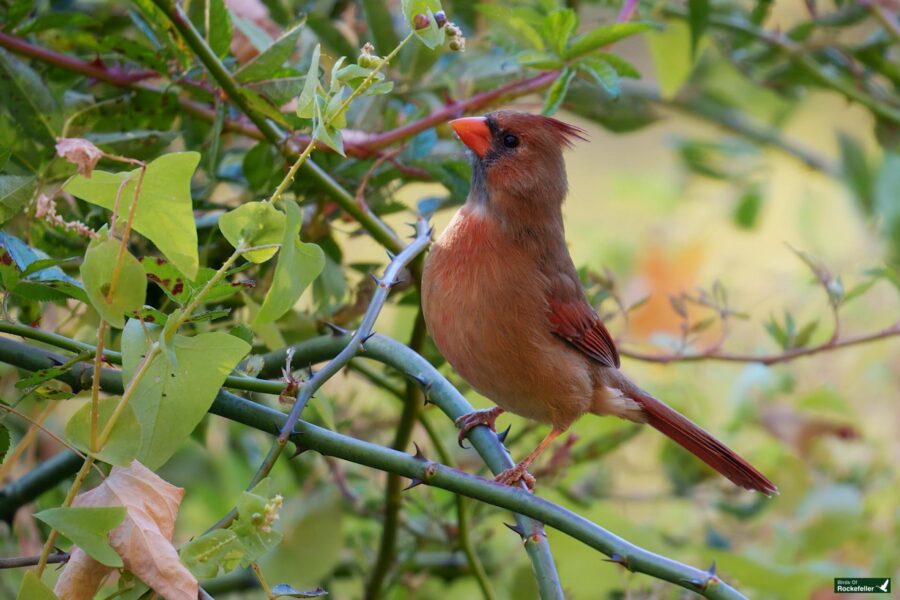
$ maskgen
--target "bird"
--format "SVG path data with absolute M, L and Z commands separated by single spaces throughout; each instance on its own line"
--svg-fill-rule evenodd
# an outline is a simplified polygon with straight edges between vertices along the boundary
M 554 118 L 511 110 L 499 110 L 482 116 L 454 119 L 448 123 L 468 150 L 473 170 L 468 198 L 429 250 L 422 275 L 421 298 L 424 321 L 438 350 L 463 379 L 497 406 L 465 414 L 457 420 L 460 443 L 472 428 L 483 425 L 495 430 L 495 420 L 505 411 L 551 425 L 551 430 L 527 457 L 495 478 L 501 484 L 534 486 L 535 478 L 527 471 L 532 462 L 583 414 L 610 415 L 652 426 L 740 487 L 773 496 L 778 488 L 763 474 L 706 431 L 634 383 L 620 369 L 620 357 L 612 337 L 586 296 L 566 244 L 562 207 L 568 188 L 563 150 L 586 138 L 585 130 Z

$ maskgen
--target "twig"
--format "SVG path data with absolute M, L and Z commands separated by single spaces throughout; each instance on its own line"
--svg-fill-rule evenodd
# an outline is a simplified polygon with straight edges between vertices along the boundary
M 21 568 L 25 567 L 34 566 L 38 564 L 40 560 L 40 555 L 6 558 L 0 558 L 0 570 Z M 46 561 L 49 564 L 58 564 L 67 562 L 70 557 L 69 553 L 61 552 L 49 554 Z
M 292 437 L 295 442 L 320 453 L 384 471 L 391 472 L 488 503 L 543 522 L 603 553 L 632 570 L 665 580 L 711 599 L 736 599 L 745 597 L 715 575 L 656 554 L 634 545 L 576 514 L 524 490 L 501 485 L 433 462 L 417 460 L 409 455 L 333 432 L 299 421 Z M 426 377 L 431 383 L 430 398 L 446 412 L 461 414 L 469 405 L 425 360 L 398 342 L 376 335 L 366 343 L 364 355 L 399 367 L 406 373 Z M 209 412 L 265 432 L 276 434 L 286 421 L 284 414 L 223 391 L 216 398 Z M 58 364 L 57 357 L 45 351 L 5 339 L 0 339 L 0 361 L 29 370 L 38 370 Z M 28 491 L 34 480 L 47 480 L 43 471 L 52 468 L 45 462 L 18 482 L 19 500 L 29 495 Z M 116 371 L 104 371 L 102 378 L 104 391 L 120 394 L 122 387 L 121 374 Z M 63 456 L 51 460 L 54 477 L 70 475 L 73 464 Z M 489 438 L 499 445 L 496 435 L 483 428 L 475 428 L 470 437 L 476 448 Z M 0 515 L 7 513 L 10 508 L 4 489 L 0 496 Z M 334 338 L 335 345 L 340 346 L 346 339 Z M 72 376 L 59 375 L 64 382 Z M 528 540 L 526 547 L 539 543 Z M 504 451 L 503 458 L 511 462 Z M 497 464 L 493 455 L 490 461 Z
M 695 354 L 651 354 L 622 348 L 618 349 L 621 355 L 638 360 L 649 362 L 666 364 L 680 362 L 697 362 L 702 361 L 748 363 L 759 363 L 765 365 L 769 365 L 791 361 L 799 358 L 867 343 L 900 335 L 900 321 L 888 328 L 872 333 L 833 339 L 815 346 L 791 349 L 779 354 L 758 355 L 729 353 L 720 351 L 706 352 Z

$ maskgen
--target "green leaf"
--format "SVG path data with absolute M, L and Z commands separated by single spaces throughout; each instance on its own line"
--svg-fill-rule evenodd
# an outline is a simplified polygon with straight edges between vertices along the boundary
M 516 54 L 516 60 L 520 65 L 533 68 L 551 70 L 561 68 L 564 63 L 559 57 L 553 54 L 536 50 L 526 50 Z
M 4 422 L 0 422 L 0 463 L 2 463 L 5 458 L 10 446 L 11 440 L 10 432 Z
M 314 49 L 302 92 L 298 98 L 296 113 L 299 118 L 310 119 L 315 116 L 317 91 L 319 83 L 319 63 L 321 47 L 318 43 Z
M 213 578 L 219 573 L 220 567 L 226 574 L 240 565 L 246 554 L 246 549 L 240 541 L 237 534 L 228 529 L 217 529 L 195 538 L 181 548 L 179 555 L 183 564 L 198 578 Z
M 302 242 L 299 237 L 301 225 L 301 211 L 295 202 L 285 201 L 286 223 L 281 248 L 272 282 L 261 307 L 254 319 L 253 324 L 268 323 L 277 320 L 291 309 L 311 282 L 323 271 L 325 259 L 322 249 L 316 244 Z
M 567 8 L 553 11 L 544 18 L 542 25 L 543 38 L 553 44 L 555 51 L 560 55 L 565 54 L 568 42 L 578 23 L 578 17 L 574 10 Z
M 557 111 L 564 100 L 569 88 L 570 83 L 575 75 L 575 70 L 566 68 L 554 82 L 549 89 L 542 110 L 542 114 L 552 116 Z
M 204 287 L 217 272 L 213 269 L 205 267 L 200 268 L 194 281 L 189 280 L 170 263 L 161 258 L 153 257 L 143 257 L 141 261 L 146 273 L 147 279 L 157 285 L 173 301 L 179 305 L 185 305 L 194 294 Z M 238 281 L 232 281 L 224 278 L 207 291 L 204 301 L 209 305 L 226 299 L 246 288 L 255 286 L 255 282 L 246 280 Z M 232 269 L 228 274 L 234 274 L 239 269 Z
M 68 276 L 59 268 L 54 266 L 44 267 L 38 270 L 31 266 L 37 263 L 47 264 L 48 259 L 46 253 L 38 249 L 32 248 L 14 236 L 0 230 L 0 279 L 4 288 L 11 293 L 36 301 L 62 301 L 68 298 L 74 298 L 82 302 L 88 303 L 88 298 L 80 282 Z
M 280 243 L 284 235 L 286 215 L 267 202 L 248 202 L 228 212 L 219 219 L 219 228 L 227 240 L 236 248 L 242 244 L 246 247 L 274 244 Z M 278 250 L 277 246 L 250 252 L 244 254 L 245 258 L 255 263 L 267 262 Z
M 224 0 L 206 0 L 205 4 L 205 8 L 208 13 L 206 19 L 209 25 L 206 35 L 206 40 L 212 50 L 218 57 L 223 58 L 228 54 L 233 34 L 232 24 L 229 12 Z
M 237 363 L 251 350 L 248 344 L 234 336 L 219 332 L 212 332 L 190 337 L 174 335 L 167 345 L 169 352 L 161 352 L 153 359 L 146 374 L 138 384 L 130 403 L 142 430 L 141 450 L 138 459 L 150 469 L 157 469 L 186 441 L 207 412 L 220 388 Z M 149 345 L 140 322 L 130 319 L 123 332 L 122 339 L 123 361 L 123 382 L 130 381 Z M 151 338 L 159 338 L 160 327 L 149 328 Z
M 281 496 L 273 494 L 269 491 L 270 481 L 267 477 L 251 490 L 243 492 L 236 503 L 238 516 L 234 523 L 230 526 L 230 530 L 237 534 L 240 541 L 246 549 L 246 553 L 241 562 L 242 566 L 246 566 L 257 560 L 278 544 L 282 537 L 281 533 L 272 528 L 272 524 L 276 519 L 282 503 Z
M 52 145 L 60 129 L 61 114 L 57 103 L 41 77 L 30 67 L 8 52 L 0 48 L 0 86 L 3 90 L 3 105 L 8 110 L 14 124 L 27 134 L 32 136 L 45 145 Z
M 341 131 L 334 126 L 327 123 L 326 112 L 329 108 L 328 106 L 322 107 L 324 98 L 319 97 L 317 100 L 315 124 L 313 134 L 314 139 L 327 145 L 342 156 L 344 156 L 343 142 L 342 138 Z
M 115 507 L 65 507 L 48 509 L 34 514 L 36 518 L 46 523 L 64 535 L 92 558 L 107 566 L 118 568 L 123 566 L 122 558 L 117 554 L 108 541 L 108 533 L 122 523 L 126 515 L 126 509 L 123 505 Z
M 622 77 L 640 79 L 641 75 L 637 68 L 625 59 L 613 53 L 599 51 L 591 54 L 591 58 L 600 59 L 610 64 L 617 72 Z
M 314 598 L 329 595 L 326 591 L 320 587 L 312 590 L 300 591 L 287 584 L 276 584 L 271 589 L 271 591 L 273 598 L 281 598 L 285 597 L 292 598 Z
M 734 212 L 734 219 L 737 226 L 743 229 L 751 229 L 756 226 L 762 204 L 763 197 L 758 186 L 750 186 L 742 195 Z
M 618 98 L 621 92 L 619 75 L 614 67 L 604 60 L 600 59 L 589 58 L 581 61 L 578 66 L 584 71 L 613 98 Z
M 78 449 L 104 462 L 118 466 L 126 467 L 137 457 L 141 447 L 141 428 L 130 405 L 119 415 L 106 443 L 99 452 L 90 452 L 91 408 L 91 403 L 87 402 L 69 418 L 65 428 L 66 438 Z M 103 399 L 99 401 L 98 435 L 104 429 L 120 400 L 116 397 Z
M 688 17 L 691 39 L 691 54 L 692 58 L 696 56 L 696 51 L 700 40 L 708 24 L 710 8 L 710 0 L 688 0 Z
M 648 40 L 661 94 L 666 99 L 674 97 L 688 79 L 693 69 L 693 62 L 690 55 L 690 31 L 687 25 L 683 23 L 670 21 L 663 32 L 654 32 L 648 35 Z
M 841 175 L 845 183 L 853 193 L 859 205 L 866 214 L 871 214 L 875 207 L 874 194 L 875 177 L 872 166 L 861 145 L 856 139 L 840 131 L 838 138 L 840 150 L 840 163 Z
M 595 29 L 576 38 L 562 56 L 566 59 L 575 58 L 614 43 L 620 40 L 654 28 L 654 24 L 641 22 L 631 22 L 627 23 L 617 23 L 608 25 Z
M 268 33 L 250 19 L 246 19 L 232 13 L 232 19 L 234 24 L 237 28 L 250 42 L 257 51 L 262 52 L 272 44 L 272 38 Z
M 19 213 L 32 196 L 35 186 L 35 178 L 32 176 L 0 175 L 0 224 L 4 223 Z
M 121 247 L 121 241 L 109 237 L 102 231 L 100 240 L 92 240 L 87 249 L 80 271 L 86 292 L 92 305 L 102 317 L 115 327 L 120 328 L 125 325 L 125 315 L 140 309 L 143 305 L 146 297 L 146 276 L 140 262 L 126 249 L 123 254 L 118 279 L 115 288 L 111 290 L 112 277 Z
M 60 600 L 48 586 L 41 581 L 34 571 L 29 570 L 25 572 L 21 586 L 17 595 L 17 600 Z
M 445 33 L 444 29 L 438 27 L 435 19 L 434 14 L 442 10 L 441 4 L 440 0 L 401 0 L 401 10 L 409 27 L 427 48 L 433 49 L 442 44 L 445 38 Z M 420 14 L 425 15 L 428 19 L 428 26 L 421 29 L 417 29 L 414 22 L 415 17 Z
M 263 51 L 236 71 L 234 75 L 237 80 L 243 83 L 257 81 L 271 78 L 292 55 L 297 45 L 304 22 L 300 22 L 292 27 Z
M 198 241 L 190 189 L 191 178 L 200 160 L 200 154 L 196 152 L 179 152 L 162 155 L 147 165 L 133 224 L 134 229 L 149 239 L 181 271 L 191 278 L 195 277 L 199 268 Z M 139 170 L 123 173 L 111 173 L 95 170 L 90 180 L 76 174 L 62 188 L 88 202 L 113 210 L 119 186 L 127 176 L 128 180 L 122 191 L 118 217 L 121 222 L 127 217 L 132 201 Z

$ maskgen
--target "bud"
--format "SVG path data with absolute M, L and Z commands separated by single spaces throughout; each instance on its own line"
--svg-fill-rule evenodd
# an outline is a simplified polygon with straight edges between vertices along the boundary
M 454 37 L 450 39 L 449 46 L 449 50 L 456 52 L 461 52 L 465 50 L 465 37 Z
M 372 55 L 363 53 L 359 55 L 357 59 L 357 63 L 360 67 L 367 68 L 374 68 L 375 64 L 375 59 Z
M 414 16 L 413 21 L 413 25 L 416 30 L 420 30 L 429 27 L 430 23 L 429 18 L 424 13 L 419 13 Z
M 439 28 L 443 28 L 448 22 L 446 14 L 442 9 L 434 15 L 436 23 Z

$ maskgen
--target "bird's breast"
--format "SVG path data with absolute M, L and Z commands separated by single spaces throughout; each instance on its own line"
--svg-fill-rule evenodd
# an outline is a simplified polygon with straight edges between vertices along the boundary
M 524 416 L 545 421 L 557 421 L 547 403 L 560 392 L 559 379 L 569 370 L 565 361 L 568 351 L 560 341 L 550 334 L 546 322 L 545 282 L 531 259 L 488 218 L 464 206 L 432 247 L 426 262 L 422 285 L 422 304 L 425 320 L 435 344 L 454 369 L 478 391 L 506 409 Z

